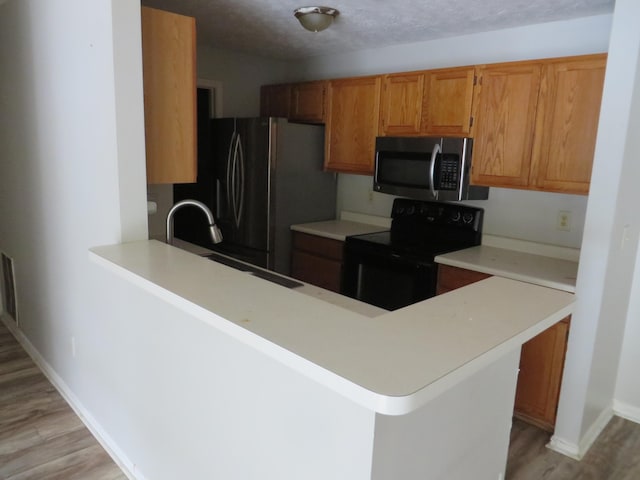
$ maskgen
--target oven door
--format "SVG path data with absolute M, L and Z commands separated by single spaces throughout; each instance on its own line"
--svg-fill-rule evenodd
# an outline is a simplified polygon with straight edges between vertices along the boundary
M 388 310 L 394 310 L 434 296 L 436 291 L 437 273 L 437 267 L 436 263 L 414 260 L 387 252 L 360 251 L 347 245 L 345 249 L 345 254 L 342 284 L 342 294 Z

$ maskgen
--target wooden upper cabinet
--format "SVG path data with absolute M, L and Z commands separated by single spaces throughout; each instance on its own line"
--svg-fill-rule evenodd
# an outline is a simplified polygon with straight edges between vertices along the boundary
M 475 72 L 475 67 L 461 67 L 384 75 L 380 105 L 380 135 L 469 135 L 471 131 L 471 120 Z
M 289 120 L 308 123 L 317 123 L 321 124 L 325 122 L 325 113 L 326 81 L 314 81 L 297 83 L 291 85 L 291 96 L 289 112 Z
M 476 101 L 474 150 L 471 183 L 483 185 L 520 188 L 578 194 L 587 194 L 589 188 L 606 63 L 606 54 L 584 56 L 486 66 L 480 68 Z
M 142 42 L 147 182 L 151 184 L 166 183 L 191 183 L 196 181 L 197 171 L 196 48 L 195 19 L 188 17 L 146 7 L 142 7 Z
M 376 76 L 341 79 L 330 81 L 328 85 L 327 111 L 325 135 L 325 169 L 335 171 L 350 173 L 372 174 L 374 166 L 375 140 L 378 130 L 381 78 Z
M 547 191 L 588 194 L 595 147 L 606 63 L 606 54 L 583 57 L 545 62 L 539 96 L 535 139 L 532 160 L 530 183 L 533 187 Z
M 541 74 L 541 64 L 537 62 L 518 62 L 506 64 L 496 64 L 479 67 L 475 104 L 475 127 L 473 160 L 471 180 L 473 184 L 509 187 L 524 187 L 528 186 L 538 93 Z
M 291 89 L 291 84 L 279 84 L 277 85 L 265 85 L 261 86 L 260 95 L 260 115 L 264 117 L 279 117 L 288 118 L 290 113 Z
M 425 75 L 424 93 L 422 103 L 421 133 L 428 135 L 452 135 L 469 136 L 471 132 L 471 121 L 475 75 L 475 67 L 462 67 L 427 71 Z
M 425 74 L 421 72 L 402 74 L 392 74 L 383 76 L 380 106 L 380 119 L 379 128 L 382 135 L 408 135 L 420 133 L 422 100 L 423 99 Z

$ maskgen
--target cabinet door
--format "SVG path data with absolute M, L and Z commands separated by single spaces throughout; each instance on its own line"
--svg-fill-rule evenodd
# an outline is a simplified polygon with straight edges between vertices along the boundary
M 520 62 L 513 64 L 496 64 L 479 67 L 478 93 L 476 97 L 474 147 L 471 179 L 473 184 L 492 186 L 513 187 L 528 187 L 536 110 L 541 71 L 541 65 L 537 62 Z
M 343 242 L 336 240 L 298 232 L 293 232 L 292 246 L 292 261 L 291 276 L 302 281 L 339 293 L 340 289 L 342 272 Z
M 567 318 L 546 330 L 523 345 L 521 353 L 520 366 L 515 402 L 515 414 L 520 418 L 550 431 L 554 429 L 558 401 L 564 364 L 569 325 L 569 319 Z
M 325 136 L 325 169 L 333 171 L 351 173 L 372 174 L 374 166 L 375 142 L 378 129 L 380 89 L 381 83 L 380 76 L 333 80 L 329 82 L 328 93 L 328 106 Z
M 291 85 L 287 84 L 280 84 L 278 85 L 265 85 L 261 86 L 260 97 L 260 115 L 266 117 L 277 117 L 288 118 L 290 111 Z
M 475 67 L 457 68 L 433 70 L 427 72 L 422 107 L 422 133 L 430 135 L 459 135 L 468 136 L 471 131 L 471 120 L 475 73 Z
M 606 55 L 591 56 L 547 62 L 544 66 L 538 106 L 536 134 L 533 152 L 530 185 L 546 191 L 587 194 L 589 189 L 605 71 Z
M 438 265 L 437 295 L 463 287 L 490 277 L 492 275 L 461 268 L 445 265 Z
M 324 123 L 325 119 L 325 105 L 326 81 L 314 81 L 312 82 L 305 82 L 292 84 L 291 89 L 291 93 L 290 112 L 289 116 L 290 120 L 308 123 Z
M 151 184 L 170 183 L 192 183 L 196 181 L 197 165 L 196 54 L 195 19 L 188 17 L 146 7 L 142 7 L 142 40 L 147 182 Z
M 421 112 L 424 87 L 424 73 L 414 73 L 386 75 L 383 79 L 380 106 L 380 131 L 382 135 L 410 135 L 420 133 Z

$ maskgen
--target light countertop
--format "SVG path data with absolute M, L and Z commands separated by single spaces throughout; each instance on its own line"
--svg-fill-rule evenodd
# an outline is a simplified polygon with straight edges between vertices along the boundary
M 462 268 L 557 289 L 569 292 L 575 292 L 578 263 L 574 261 L 490 246 L 482 245 L 437 256 L 434 260 L 441 264 Z
M 327 238 L 344 241 L 347 236 L 371 233 L 388 230 L 388 227 L 347 220 L 338 219 L 334 220 L 301 224 L 291 225 L 291 230 Z
M 387 310 L 378 307 L 325 289 L 296 279 L 297 282 L 303 285 L 295 289 L 296 292 L 311 296 L 341 307 L 351 311 L 371 318 L 387 312 Z M 206 256 L 214 252 L 211 250 L 177 238 L 173 238 L 173 245 L 181 249 L 199 256 Z M 275 272 L 269 272 L 270 274 L 281 276 Z M 235 262 L 244 263 L 239 260 L 234 259 Z M 253 265 L 252 268 L 259 268 Z M 217 254 L 224 256 L 218 252 Z
M 295 290 L 291 290 L 157 241 L 151 240 L 92 248 L 89 256 L 97 263 L 208 324 L 369 409 L 383 414 L 398 415 L 412 411 L 522 344 L 571 313 L 574 296 L 566 292 L 498 277 L 494 277 L 401 309 L 371 318 Z

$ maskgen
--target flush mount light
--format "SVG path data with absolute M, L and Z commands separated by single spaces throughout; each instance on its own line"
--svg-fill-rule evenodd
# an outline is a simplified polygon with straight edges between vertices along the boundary
M 324 30 L 330 26 L 334 18 L 339 14 L 338 10 L 330 7 L 318 6 L 312 7 L 302 7 L 295 10 L 294 14 L 304 28 L 313 32 L 318 32 Z

